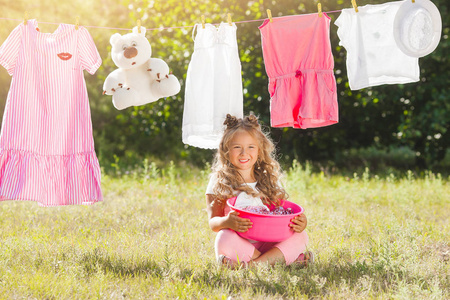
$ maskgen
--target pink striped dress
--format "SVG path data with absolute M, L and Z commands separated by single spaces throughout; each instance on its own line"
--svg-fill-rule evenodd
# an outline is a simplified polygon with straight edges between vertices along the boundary
M 22 23 L 14 29 L 0 48 L 0 63 L 12 77 L 2 123 L 0 139 L 0 200 L 25 200 L 36 201 L 42 206 L 53 206 L 77 204 L 91 204 L 102 200 L 100 167 L 95 153 L 88 95 L 83 75 L 83 69 L 92 74 L 101 66 L 101 59 L 92 38 L 86 29 L 82 27 L 76 29 L 74 25 L 60 24 L 55 33 L 42 33 L 37 30 L 37 21 L 29 20 L 26 25 Z

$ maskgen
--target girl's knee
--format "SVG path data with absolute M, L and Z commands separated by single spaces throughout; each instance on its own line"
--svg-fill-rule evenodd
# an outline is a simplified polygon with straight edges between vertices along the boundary
M 218 233 L 215 240 L 215 244 L 216 254 L 226 254 L 233 250 L 233 245 L 239 244 L 239 240 L 240 238 L 234 231 L 226 229 L 221 229 Z
M 295 232 L 294 235 L 292 235 L 291 239 L 297 243 L 305 245 L 307 245 L 309 241 L 309 237 L 306 231 L 307 230 L 305 230 L 300 233 Z
M 215 243 L 215 247 L 216 257 L 222 254 L 228 257 L 233 260 L 248 261 L 252 259 L 252 255 L 260 255 L 259 251 L 254 248 L 253 245 L 246 240 L 242 238 L 235 232 L 227 229 L 222 229 L 224 230 L 219 231 L 216 237 Z
M 240 238 L 235 231 L 227 229 L 222 229 L 217 233 L 216 240 L 216 244 L 225 242 L 226 243 L 232 242 L 237 240 L 240 239 Z

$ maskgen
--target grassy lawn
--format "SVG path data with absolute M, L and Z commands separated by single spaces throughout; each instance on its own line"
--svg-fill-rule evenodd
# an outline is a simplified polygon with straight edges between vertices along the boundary
M 409 171 L 399 179 L 392 175 L 382 179 L 367 172 L 349 177 L 309 172 L 308 167 L 296 165 L 288 171 L 284 180 L 291 201 L 297 202 L 306 209 L 311 250 L 316 253 L 316 264 L 306 269 L 278 265 L 274 267 L 263 266 L 235 271 L 217 267 L 214 256 L 214 233 L 208 228 L 204 196 L 207 180 L 207 172 L 199 170 L 176 170 L 172 167 L 162 171 L 152 167 L 116 178 L 104 175 L 102 184 L 105 202 L 91 206 L 79 206 L 43 208 L 32 202 L 0 202 L 0 299 L 123 299 L 174 299 L 308 299 L 450 299 L 450 187 L 449 178 L 443 178 L 438 174 L 427 173 L 419 178 Z

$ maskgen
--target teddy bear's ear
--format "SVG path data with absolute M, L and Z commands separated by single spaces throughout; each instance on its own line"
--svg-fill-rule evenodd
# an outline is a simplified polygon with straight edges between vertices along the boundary
M 140 35 L 145 37 L 146 32 L 146 28 L 141 26 L 140 27 L 140 32 L 141 30 L 140 34 L 137 26 L 133 28 L 132 31 L 135 34 Z
M 116 33 L 112 35 L 110 39 L 110 43 L 113 47 L 120 38 L 122 36 L 118 33 Z

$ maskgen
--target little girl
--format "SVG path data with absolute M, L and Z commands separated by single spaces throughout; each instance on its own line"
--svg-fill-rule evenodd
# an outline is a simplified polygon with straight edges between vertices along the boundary
M 307 224 L 306 216 L 302 214 L 292 219 L 290 225 L 294 233 L 291 237 L 278 243 L 253 241 L 242 238 L 235 232 L 246 232 L 252 225 L 251 220 L 239 217 L 239 213 L 231 210 L 226 203 L 227 199 L 237 196 L 235 205 L 239 207 L 250 206 L 261 206 L 266 208 L 272 204 L 278 204 L 280 199 L 286 199 L 287 195 L 284 189 L 280 186 L 280 165 L 274 158 L 275 147 L 268 135 L 262 131 L 256 116 L 250 115 L 240 119 L 227 115 L 225 122 L 226 127 L 217 152 L 213 166 L 213 171 L 206 192 L 207 209 L 211 230 L 218 232 L 215 242 L 215 251 L 218 262 L 235 268 L 240 264 L 247 265 L 259 262 L 266 262 L 273 265 L 277 262 L 282 262 L 288 265 L 295 262 L 304 265 L 314 262 L 312 252 L 305 252 L 308 241 L 308 235 L 304 230 Z

